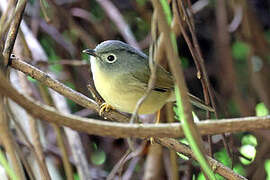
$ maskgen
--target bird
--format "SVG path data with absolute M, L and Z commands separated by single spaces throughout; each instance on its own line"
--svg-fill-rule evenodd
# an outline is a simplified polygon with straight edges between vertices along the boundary
M 151 73 L 148 57 L 145 53 L 119 40 L 108 40 L 99 44 L 93 49 L 86 49 L 82 52 L 89 55 L 94 84 L 98 92 L 104 100 L 106 102 L 101 105 L 100 113 L 109 109 L 115 109 L 122 112 L 133 113 L 138 101 L 146 92 Z M 159 111 L 166 103 L 176 101 L 174 89 L 174 79 L 171 73 L 161 66 L 162 65 L 157 64 L 156 71 L 156 78 L 154 86 L 145 100 L 138 110 L 138 114 L 152 114 Z M 191 104 L 192 104 L 204 110 L 213 111 L 213 108 L 204 104 L 204 102 L 192 94 L 188 93 Z

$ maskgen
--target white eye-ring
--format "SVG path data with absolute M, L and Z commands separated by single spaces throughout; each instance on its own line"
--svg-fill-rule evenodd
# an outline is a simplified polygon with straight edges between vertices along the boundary
M 111 54 L 106 57 L 106 61 L 109 63 L 114 63 L 117 59 L 117 57 L 113 54 Z

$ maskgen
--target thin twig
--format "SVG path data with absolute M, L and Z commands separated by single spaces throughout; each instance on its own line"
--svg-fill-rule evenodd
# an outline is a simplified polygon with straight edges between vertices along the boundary
M 107 177 L 106 180 L 113 180 L 115 177 L 120 168 L 121 168 L 126 161 L 127 158 L 132 151 L 130 150 L 132 149 L 128 149 L 117 163 L 113 168 L 110 173 Z
M 17 115 L 16 117 L 11 109 L 11 105 L 9 100 L 7 103 L 7 108 L 6 106 L 8 114 L 10 117 L 12 119 L 17 131 L 18 131 L 19 136 L 22 137 L 22 138 L 25 142 L 27 146 L 30 150 L 30 152 L 33 152 L 35 154 L 39 167 L 42 167 L 44 162 L 42 162 L 42 161 L 39 157 L 36 150 L 33 145 L 30 141 L 21 125 L 20 124 L 17 119 Z M 28 172 L 29 171 L 33 171 L 32 170 L 30 167 L 28 171 L 26 172 L 30 174 L 27 174 L 32 178 L 30 179 L 34 179 L 35 176 L 34 176 L 33 172 Z
M 150 77 L 148 81 L 148 85 L 146 90 L 144 94 L 137 102 L 133 113 L 130 120 L 131 125 L 135 120 L 138 115 L 139 110 L 142 105 L 151 92 L 154 87 L 156 79 L 156 71 L 158 62 L 155 61 L 157 61 L 155 57 L 156 57 L 156 53 L 155 52 L 157 45 L 157 34 L 155 34 L 155 31 L 157 31 L 157 17 L 156 13 L 153 13 L 152 24 L 152 42 L 150 47 L 149 56 L 148 62 L 149 66 L 151 72 Z
M 92 95 L 92 96 L 98 104 L 100 106 L 104 101 L 100 95 L 99 95 L 97 91 L 93 86 L 94 85 L 91 84 L 87 85 L 88 90 L 89 90 Z
M 72 180 L 73 178 L 73 173 L 70 162 L 69 161 L 69 157 L 67 147 L 66 147 L 64 142 L 64 138 L 61 132 L 61 127 L 58 126 L 58 125 L 51 123 L 52 126 L 54 130 L 55 131 L 57 144 L 61 153 L 62 157 L 63 164 L 65 172 L 66 178 L 68 180 Z M 39 90 L 40 88 L 40 93 L 43 101 L 48 105 L 52 105 L 53 103 L 50 97 L 49 96 L 48 92 L 45 90 L 45 86 L 41 84 L 38 84 Z
M 108 176 L 106 180 L 111 179 L 114 177 L 115 177 L 116 173 L 120 171 L 120 169 L 122 170 L 124 165 L 125 165 L 126 162 L 133 158 L 140 156 L 143 152 L 147 145 L 147 143 L 145 140 L 140 146 L 140 147 L 135 150 L 136 151 L 131 152 L 131 149 L 128 149 L 122 157 L 117 163 L 114 167 L 113 169 Z M 124 177 L 123 179 L 125 179 Z
M 1 141 L 3 144 L 6 152 L 10 159 L 12 167 L 14 168 L 15 174 L 16 175 L 18 179 L 23 180 L 26 178 L 22 169 L 22 166 L 17 153 L 16 151 L 16 147 L 14 143 L 13 138 L 8 125 L 8 119 L 5 109 L 4 102 L 4 98 L 2 94 L 0 96 L 0 137 Z M 3 77 L 2 73 L 1 74 Z
M 46 10 L 46 8 L 44 4 L 43 0 L 40 0 L 40 4 L 41 10 L 44 16 L 46 22 L 49 23 L 51 22 L 51 19 L 50 19 Z
M 10 26 L 10 25 L 14 18 L 15 14 L 15 8 L 11 5 L 15 3 L 13 1 L 9 1 L 8 7 L 7 7 L 5 11 L 4 10 L 4 4 L 2 4 L 0 5 L 2 10 L 3 15 L 1 16 L 0 23 L 0 37 L 4 37 L 2 36 L 5 35 L 8 30 L 8 29 Z M 8 13 L 9 14 L 10 14 L 8 18 L 7 20 Z
M 64 127 L 64 131 L 67 137 L 72 152 L 76 167 L 78 171 L 79 176 L 81 179 L 90 180 L 92 179 L 91 176 L 89 169 L 90 169 L 89 164 L 83 148 L 82 142 L 78 133 L 78 132 L 75 131 L 69 128 Z M 66 102 L 64 97 L 54 91 L 50 90 L 50 93 L 54 103 L 57 109 L 63 113 L 70 113 Z M 66 152 L 65 153 L 66 157 L 65 158 L 66 160 L 65 165 L 66 165 L 65 169 L 68 170 L 65 172 L 69 174 L 69 179 L 73 179 L 73 174 L 71 166 L 68 160 L 68 156 Z M 61 146 L 66 150 L 64 151 L 67 151 L 65 146 Z
M 0 22 L 0 36 L 2 36 L 3 28 L 7 23 L 7 21 L 9 21 L 9 18 L 10 20 L 12 16 L 10 15 L 14 14 L 14 0 L 10 0 L 7 6 L 7 2 L 1 3 L 0 5 L 2 13 L 1 15 Z M 8 24 L 11 23 L 9 22 L 8 22 Z
M 18 29 L 19 31 L 19 26 L 21 22 L 23 13 L 26 5 L 27 4 L 27 0 L 19 0 L 16 7 L 15 12 L 15 16 L 13 23 L 12 23 L 8 33 L 4 48 L 3 53 L 2 53 L 4 57 L 4 65 L 8 65 L 10 56 L 12 52 L 16 37 L 17 37 Z

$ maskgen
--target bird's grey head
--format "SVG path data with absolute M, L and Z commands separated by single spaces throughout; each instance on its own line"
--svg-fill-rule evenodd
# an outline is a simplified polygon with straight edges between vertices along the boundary
M 96 65 L 98 65 L 100 69 L 101 70 L 112 71 L 119 71 L 123 70 L 127 71 L 130 69 L 134 68 L 134 65 L 139 64 L 145 64 L 147 61 L 147 57 L 145 54 L 138 50 L 123 42 L 116 40 L 107 40 L 97 45 L 95 49 L 87 49 L 83 51 L 85 53 L 91 56 L 92 56 L 91 61 L 95 61 Z

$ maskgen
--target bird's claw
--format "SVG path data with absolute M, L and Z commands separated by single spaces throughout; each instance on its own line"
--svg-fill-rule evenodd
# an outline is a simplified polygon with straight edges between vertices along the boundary
M 101 104 L 99 112 L 100 117 L 104 111 L 107 112 L 115 108 L 112 107 L 112 106 L 106 103 L 102 103 L 104 104 Z

